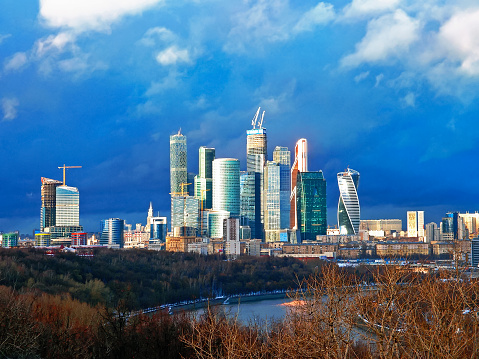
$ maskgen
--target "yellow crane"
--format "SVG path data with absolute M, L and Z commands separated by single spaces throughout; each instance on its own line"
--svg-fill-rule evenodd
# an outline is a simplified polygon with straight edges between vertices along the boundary
M 63 169 L 63 185 L 67 184 L 66 183 L 66 169 L 69 168 L 82 168 L 82 166 L 66 166 L 64 163 L 64 165 L 57 168 L 62 169 Z
M 182 183 L 180 184 L 181 188 L 181 192 L 173 192 L 169 194 L 172 195 L 179 195 L 183 196 L 185 195 L 184 188 L 184 187 L 193 184 L 191 183 Z

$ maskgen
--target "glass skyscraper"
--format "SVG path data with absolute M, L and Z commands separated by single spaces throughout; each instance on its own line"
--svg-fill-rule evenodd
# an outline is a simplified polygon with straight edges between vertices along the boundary
M 290 228 L 298 230 L 299 228 L 297 202 L 298 204 L 297 187 L 298 174 L 301 172 L 308 172 L 307 142 L 303 137 L 302 139 L 298 140 L 295 147 L 295 159 L 293 164 L 291 168 L 291 184 L 290 207 Z
M 124 229 L 125 225 L 124 220 L 117 218 L 111 218 L 109 219 L 101 220 L 100 241 L 100 245 L 109 247 L 110 248 L 123 248 L 124 242 Z
M 296 185 L 297 203 L 297 209 L 298 217 L 297 222 L 299 225 L 302 240 L 315 240 L 317 235 L 325 235 L 327 231 L 326 181 L 321 170 L 317 172 L 298 172 Z
M 203 210 L 210 209 L 212 208 L 212 184 L 212 164 L 215 157 L 215 148 L 207 148 L 202 145 L 199 149 L 199 172 L 197 176 L 196 175 L 194 180 L 195 188 L 195 197 L 199 199 L 202 206 Z
M 260 184 L 261 174 L 257 172 L 242 172 L 240 176 L 240 226 L 250 226 L 251 237 L 255 239 L 263 239 L 263 234 L 261 220 L 261 188 Z
M 281 228 L 281 211 L 280 203 L 281 205 L 280 179 L 281 169 L 279 164 L 275 162 L 269 161 L 266 164 L 264 172 L 264 178 L 263 197 L 264 203 L 263 207 L 264 211 L 264 220 L 265 240 L 268 242 L 272 242 L 279 241 L 279 231 Z
M 182 183 L 187 183 L 187 145 L 186 136 L 182 135 L 181 130 L 176 134 L 170 136 L 170 192 L 172 196 L 182 194 Z M 188 188 L 184 186 L 183 190 L 188 194 Z
M 338 173 L 337 177 L 340 195 L 338 205 L 338 211 L 337 215 L 338 221 L 338 227 L 340 231 L 340 234 L 350 235 L 359 234 L 360 218 L 360 206 L 357 192 L 360 174 L 356 171 L 348 168 L 346 171 Z
M 291 154 L 287 147 L 276 146 L 275 150 L 273 152 L 273 161 L 279 164 L 280 170 L 280 229 L 290 228 L 290 213 L 291 175 Z
M 192 196 L 171 196 L 171 225 L 172 231 L 178 227 L 188 227 L 197 230 L 200 228 L 199 215 L 200 214 L 199 201 L 196 197 Z
M 56 226 L 79 226 L 79 193 L 78 188 L 64 185 L 56 187 Z
M 232 218 L 238 218 L 240 214 L 240 163 L 238 159 L 230 158 L 218 158 L 213 161 L 213 210 L 218 211 L 229 211 Z

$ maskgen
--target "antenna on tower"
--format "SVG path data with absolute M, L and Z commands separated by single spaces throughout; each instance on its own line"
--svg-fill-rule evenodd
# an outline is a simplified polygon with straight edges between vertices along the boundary
M 258 110 L 257 110 L 255 115 L 252 121 L 252 124 L 254 130 L 256 127 L 256 123 L 260 110 L 261 107 L 258 107 Z
M 265 111 L 263 111 L 262 114 L 261 119 L 258 125 L 259 125 L 260 130 L 262 127 L 263 122 L 264 118 Z

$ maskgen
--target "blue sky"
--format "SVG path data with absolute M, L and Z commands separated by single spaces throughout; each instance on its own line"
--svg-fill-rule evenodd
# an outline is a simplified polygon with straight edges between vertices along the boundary
M 349 166 L 361 173 L 359 191 L 362 218 L 405 218 L 406 210 L 425 210 L 426 221 L 438 221 L 448 211 L 479 211 L 478 167 L 479 7 L 475 1 L 352 0 L 331 2 L 274 0 L 245 1 L 195 0 L 42 0 L 38 2 L 3 0 L 0 6 L 0 161 L 1 183 L 0 230 L 28 233 L 39 226 L 41 176 L 61 180 L 61 164 L 84 166 L 67 172 L 67 184 L 78 187 L 81 194 L 81 221 L 87 231 L 98 231 L 100 219 L 119 216 L 131 223 L 144 222 L 150 200 L 161 215 L 169 214 L 169 135 L 181 129 L 188 139 L 188 167 L 191 172 L 197 171 L 199 145 L 216 147 L 217 157 L 238 157 L 245 168 L 246 131 L 258 106 L 266 111 L 264 124 L 267 129 L 270 158 L 275 145 L 288 146 L 292 151 L 298 138 L 308 138 L 310 170 L 323 170 L 328 184 L 328 223 L 335 226 L 338 195 L 336 173 Z

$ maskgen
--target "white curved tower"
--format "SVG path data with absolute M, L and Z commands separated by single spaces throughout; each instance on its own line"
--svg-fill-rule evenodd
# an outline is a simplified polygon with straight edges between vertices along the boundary
M 340 231 L 340 234 L 359 234 L 360 218 L 360 206 L 357 192 L 360 174 L 356 171 L 349 168 L 345 171 L 337 174 L 338 183 L 340 194 L 338 205 L 338 227 Z

